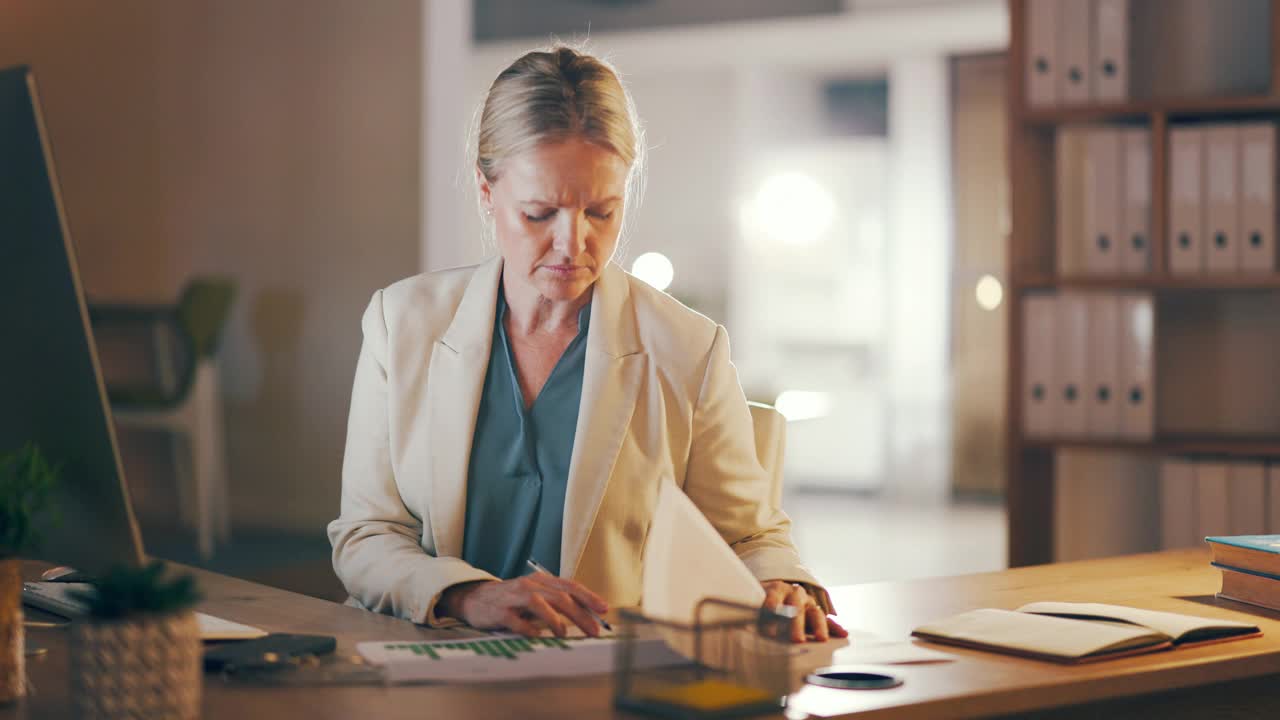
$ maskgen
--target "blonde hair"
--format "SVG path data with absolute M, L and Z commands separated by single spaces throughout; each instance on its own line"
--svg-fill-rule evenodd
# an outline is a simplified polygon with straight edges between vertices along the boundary
M 474 150 L 474 165 L 489 183 L 497 181 L 503 160 L 541 143 L 580 138 L 614 152 L 628 165 L 628 172 L 623 209 L 624 227 L 630 224 L 631 210 L 638 204 L 643 191 L 643 172 L 645 153 L 644 135 L 631 97 L 613 66 L 603 59 L 565 45 L 558 45 L 548 49 L 526 53 L 503 70 L 491 84 L 480 109 L 474 143 L 469 143 Z

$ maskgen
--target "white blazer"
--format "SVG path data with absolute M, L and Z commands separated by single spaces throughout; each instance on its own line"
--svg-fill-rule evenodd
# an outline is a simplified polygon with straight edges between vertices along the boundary
M 756 458 L 751 417 L 730 356 L 726 330 L 610 263 L 594 286 L 580 408 L 567 483 L 560 562 L 561 573 L 597 591 L 613 606 L 638 606 L 641 594 L 641 554 L 663 476 L 673 477 L 758 578 L 818 583 L 801 562 L 789 536 L 790 519 L 771 500 L 770 480 Z M 433 611 L 442 591 L 457 583 L 494 578 L 461 560 L 470 451 L 491 345 L 502 262 L 497 257 L 480 265 L 414 276 L 375 293 L 362 321 L 364 338 L 355 377 L 344 461 L 340 516 L 328 526 L 335 570 L 355 602 L 369 609 L 436 626 L 454 624 Z

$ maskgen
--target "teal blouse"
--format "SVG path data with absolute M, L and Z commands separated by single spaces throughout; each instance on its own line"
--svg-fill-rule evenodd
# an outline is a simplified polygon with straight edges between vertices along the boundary
M 554 574 L 559 574 L 562 524 L 567 482 L 579 410 L 590 310 L 590 302 L 579 311 L 579 332 L 565 350 L 532 405 L 525 410 L 510 344 L 503 322 L 507 309 L 503 291 L 500 285 L 490 355 L 473 436 L 467 482 L 463 560 L 504 580 L 526 574 L 526 560 L 533 559 Z

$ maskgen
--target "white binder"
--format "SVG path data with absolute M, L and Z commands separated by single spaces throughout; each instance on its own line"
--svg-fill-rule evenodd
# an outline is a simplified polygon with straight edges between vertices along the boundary
M 1197 462 L 1196 467 L 1197 515 L 1197 528 L 1196 533 L 1201 542 L 1205 536 L 1231 535 L 1230 508 L 1228 492 L 1229 465 L 1218 462 Z
M 1093 15 L 1093 96 L 1097 101 L 1116 102 L 1127 99 L 1129 95 L 1129 74 L 1130 0 L 1094 0 Z
M 1202 149 L 1203 132 L 1199 128 L 1177 127 L 1169 131 L 1170 162 L 1169 167 L 1170 207 L 1169 212 L 1168 261 L 1171 274 L 1199 274 L 1204 268 L 1202 193 L 1203 156 Z
M 1092 274 L 1114 274 L 1121 268 L 1118 248 L 1120 213 L 1121 136 L 1118 128 L 1096 128 L 1089 132 L 1086 139 L 1085 178 L 1085 258 L 1087 271 Z
M 1280 534 L 1280 465 L 1270 463 L 1267 467 L 1267 534 Z
M 1056 420 L 1058 401 L 1054 380 L 1054 360 L 1056 352 L 1056 300 L 1053 295 L 1028 295 L 1023 301 L 1023 411 L 1023 430 L 1029 436 L 1049 436 L 1056 432 Z
M 1057 432 L 1067 436 L 1081 436 L 1087 432 L 1087 403 L 1085 399 L 1088 374 L 1088 305 L 1086 296 L 1075 293 L 1063 293 L 1058 296 L 1056 304 L 1056 356 L 1055 379 L 1057 386 Z
M 1121 181 L 1121 228 L 1117 246 L 1120 257 L 1120 268 L 1124 273 L 1142 274 L 1151 271 L 1151 246 L 1150 229 L 1151 201 L 1151 164 L 1150 131 L 1144 128 L 1121 129 L 1122 160 L 1123 170 Z
M 1155 433 L 1154 395 L 1155 315 L 1153 295 L 1141 293 L 1125 293 L 1119 297 L 1120 361 L 1119 373 L 1120 383 L 1120 435 L 1132 439 L 1150 439 Z
M 1237 186 L 1240 173 L 1238 158 L 1239 144 L 1235 125 L 1214 125 L 1204 128 L 1205 182 L 1202 195 L 1205 203 L 1205 268 L 1210 273 L 1231 273 L 1237 271 L 1240 265 L 1239 240 L 1239 209 Z
M 1061 104 L 1082 103 L 1090 101 L 1092 96 L 1092 54 L 1091 50 L 1092 22 L 1092 2 L 1083 2 L 1079 0 L 1059 0 L 1058 5 L 1058 28 L 1057 47 L 1059 60 L 1058 69 L 1058 99 Z
M 1057 100 L 1057 76 L 1058 70 L 1056 17 L 1058 0 L 1030 0 L 1026 3 L 1025 28 L 1027 43 L 1025 51 L 1027 66 L 1025 71 L 1026 85 L 1025 89 L 1026 103 L 1029 107 L 1045 107 L 1054 105 Z
M 1160 471 L 1161 549 L 1178 549 L 1198 546 L 1201 540 L 1197 535 L 1197 516 L 1196 469 L 1193 462 L 1179 458 L 1169 458 L 1162 461 Z
M 1087 395 L 1087 427 L 1089 435 L 1097 437 L 1114 438 L 1120 434 L 1121 412 L 1119 385 L 1120 377 L 1120 298 L 1111 292 L 1087 296 L 1089 347 Z
M 1238 127 L 1241 166 L 1240 195 L 1241 206 L 1240 219 L 1240 243 L 1241 269 L 1247 272 L 1273 272 L 1276 267 L 1276 127 L 1274 123 L 1244 123 Z
M 1267 522 L 1266 499 L 1266 474 L 1264 465 L 1257 462 L 1239 462 L 1229 465 L 1228 486 L 1229 509 L 1231 525 L 1230 530 L 1232 535 L 1246 535 L 1265 534 Z

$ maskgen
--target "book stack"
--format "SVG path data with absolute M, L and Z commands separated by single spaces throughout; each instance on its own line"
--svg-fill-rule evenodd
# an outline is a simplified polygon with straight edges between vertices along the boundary
M 1217 597 L 1251 604 L 1280 611 L 1280 535 L 1241 535 L 1237 536 L 1207 537 L 1213 553 L 1213 565 L 1222 571 L 1222 588 Z

